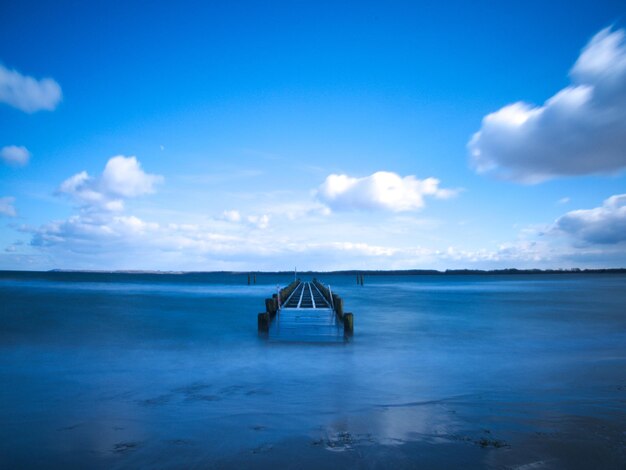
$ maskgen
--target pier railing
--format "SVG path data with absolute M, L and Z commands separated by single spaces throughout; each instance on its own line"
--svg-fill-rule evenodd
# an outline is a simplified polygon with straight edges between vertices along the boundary
M 353 330 L 353 314 L 348 312 L 344 312 L 343 299 L 338 294 L 331 292 L 330 286 L 326 286 L 317 279 L 313 279 L 313 283 L 317 289 L 318 289 L 333 308 L 339 320 L 343 322 L 344 326 L 344 332 L 347 334 L 352 334 Z

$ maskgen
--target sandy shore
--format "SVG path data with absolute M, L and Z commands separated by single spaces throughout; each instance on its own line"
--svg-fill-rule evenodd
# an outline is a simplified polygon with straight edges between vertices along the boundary
M 149 410 L 142 422 L 113 415 L 110 421 L 79 421 L 51 430 L 42 422 L 41 433 L 55 435 L 48 447 L 24 446 L 28 441 L 19 428 L 29 423 L 12 423 L 15 448 L 5 432 L 3 443 L 3 462 L 12 468 L 211 468 L 291 468 L 296 469 L 337 468 L 478 468 L 501 469 L 626 469 L 626 390 L 619 386 L 599 400 L 529 403 L 502 401 L 488 394 L 456 397 L 412 403 L 376 406 L 332 416 L 290 416 L 280 412 L 189 418 L 184 409 L 191 393 L 198 398 L 206 391 L 192 383 L 186 392 L 185 402 L 176 403 L 176 397 L 160 395 L 144 400 L 133 400 L 133 405 Z M 129 403 L 128 396 L 108 397 L 107 402 Z M 207 403 L 220 400 L 220 396 L 202 395 Z M 225 393 L 248 393 L 234 388 Z M 316 421 L 320 423 L 305 430 L 306 424 Z M 179 420 L 174 417 L 179 413 L 186 418 Z M 30 439 L 38 440 L 36 431 Z

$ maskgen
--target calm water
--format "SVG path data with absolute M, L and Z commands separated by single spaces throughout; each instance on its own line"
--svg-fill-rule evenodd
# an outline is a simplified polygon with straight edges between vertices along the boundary
M 256 285 L 248 286 L 246 274 L 162 275 L 125 274 L 0 273 L 0 466 L 7 468 L 239 468 L 243 467 L 346 468 L 626 468 L 626 275 L 420 276 L 365 276 L 365 287 L 357 286 L 353 276 L 328 275 L 318 276 L 344 298 L 345 308 L 355 314 L 355 337 L 346 345 L 269 344 L 257 337 L 257 314 L 278 284 L 287 285 L 290 276 L 258 275 Z

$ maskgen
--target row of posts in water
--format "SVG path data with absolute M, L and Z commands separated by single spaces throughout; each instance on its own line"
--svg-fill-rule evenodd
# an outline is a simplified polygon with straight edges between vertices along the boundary
M 258 314 L 258 328 L 259 332 L 267 332 L 269 329 L 270 323 L 278 311 L 280 305 L 281 305 L 287 300 L 300 283 L 300 279 L 292 281 L 289 285 L 282 289 L 280 289 L 278 293 L 273 294 L 272 298 L 266 298 L 265 301 L 266 311 Z M 279 297 L 280 299 L 280 304 L 279 303 Z

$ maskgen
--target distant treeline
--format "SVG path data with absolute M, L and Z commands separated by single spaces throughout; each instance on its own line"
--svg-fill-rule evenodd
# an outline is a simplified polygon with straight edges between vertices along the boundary
M 611 274 L 618 273 L 622 274 L 626 273 L 626 268 L 614 268 L 582 269 L 578 268 L 566 269 L 524 269 L 508 268 L 506 269 L 483 270 L 475 269 L 450 269 L 445 271 L 416 269 L 408 270 L 349 270 L 322 272 L 308 271 L 301 274 L 339 274 L 354 275 L 358 274 L 381 275 L 479 275 L 487 275 L 491 274 L 496 275 L 535 274 Z
M 398 276 L 427 275 L 443 276 L 448 275 L 507 275 L 534 274 L 538 275 L 545 274 L 626 274 L 626 268 L 581 269 L 577 268 L 567 269 L 524 269 L 509 268 L 505 269 L 484 270 L 474 269 L 451 269 L 443 271 L 424 269 L 396 270 L 350 270 L 328 271 L 297 271 L 298 275 L 312 276 L 329 274 L 350 275 Z M 135 276 L 140 275 L 151 275 L 192 277 L 206 275 L 227 275 L 234 276 L 250 274 L 263 275 L 294 275 L 294 271 L 171 271 L 125 270 L 103 271 L 92 271 L 54 269 L 46 272 L 38 271 L 20 271 L 0 270 L 0 276 L 4 277 L 11 274 L 20 275 L 34 275 L 38 273 L 42 275 L 56 273 L 66 276 L 95 275 L 112 275 L 116 276 L 125 275 Z

